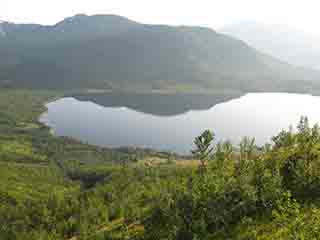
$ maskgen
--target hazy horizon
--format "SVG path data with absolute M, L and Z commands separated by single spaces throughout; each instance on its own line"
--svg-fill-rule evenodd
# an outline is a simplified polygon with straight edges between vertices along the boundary
M 213 29 L 218 30 L 226 25 L 247 21 L 252 21 L 265 24 L 275 25 L 283 25 L 307 33 L 320 36 L 320 29 L 316 26 L 319 19 L 318 12 L 320 3 L 314 2 L 306 4 L 302 2 L 294 2 L 286 0 L 280 2 L 275 0 L 265 1 L 259 1 L 247 0 L 236 2 L 228 0 L 222 2 L 205 0 L 188 2 L 178 0 L 173 2 L 168 0 L 157 2 L 153 2 L 145 0 L 140 0 L 132 2 L 121 0 L 104 2 L 99 0 L 81 1 L 69 0 L 68 2 L 59 0 L 49 3 L 38 0 L 31 0 L 26 2 L 22 2 L 18 0 L 3 0 L 0 10 L 0 20 L 18 23 L 34 23 L 46 25 L 52 25 L 68 17 L 81 13 L 89 15 L 100 14 L 113 14 L 123 16 L 142 23 L 151 24 L 186 25 L 209 27 Z

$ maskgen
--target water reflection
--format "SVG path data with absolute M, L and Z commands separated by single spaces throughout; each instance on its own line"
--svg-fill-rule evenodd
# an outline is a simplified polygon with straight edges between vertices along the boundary
M 225 102 L 234 98 L 239 97 L 239 95 L 233 94 L 216 94 L 212 95 L 190 94 L 134 94 L 130 93 L 126 94 L 108 93 L 110 94 L 93 94 L 77 95 L 73 97 L 80 101 L 89 101 L 105 107 L 125 107 L 141 112 L 159 116 L 170 116 L 182 114 L 187 112 L 191 110 L 205 110 L 209 109 L 218 103 Z
M 255 137 L 258 144 L 263 144 L 282 129 L 287 129 L 291 124 L 296 125 L 301 115 L 308 116 L 312 123 L 318 122 L 320 118 L 320 97 L 306 95 L 279 93 L 253 93 L 231 100 L 232 96 L 224 96 L 172 95 L 168 96 L 134 95 L 130 96 L 124 95 L 103 95 L 77 96 L 73 98 L 64 98 L 48 104 L 48 113 L 46 119 L 43 115 L 42 120 L 52 127 L 57 135 L 71 136 L 93 144 L 115 147 L 124 146 L 134 146 L 154 148 L 160 150 L 169 150 L 181 153 L 188 153 L 192 147 L 193 138 L 206 129 L 213 129 L 219 139 L 228 139 L 237 144 L 242 136 Z

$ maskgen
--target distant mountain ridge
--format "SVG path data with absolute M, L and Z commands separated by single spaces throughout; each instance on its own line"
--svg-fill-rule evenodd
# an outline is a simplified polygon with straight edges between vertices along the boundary
M 67 18 L 52 26 L 46 26 L 35 24 L 16 24 L 5 22 L 0 25 L 3 34 L 0 40 L 0 86 L 5 87 L 78 89 L 126 89 L 130 90 L 141 89 L 175 89 L 187 91 L 191 89 L 233 89 L 247 91 L 307 91 L 311 89 L 320 88 L 320 76 L 318 72 L 292 66 L 257 51 L 241 41 L 214 31 L 208 28 L 199 27 L 155 25 L 142 24 L 117 15 L 97 15 L 89 16 L 82 14 Z
M 246 21 L 229 25 L 221 29 L 222 32 L 236 38 L 243 40 L 251 46 L 257 49 L 273 56 L 294 65 L 302 66 L 310 68 L 320 69 L 320 36 L 314 36 L 286 26 L 278 25 L 270 25 L 259 23 L 252 21 Z

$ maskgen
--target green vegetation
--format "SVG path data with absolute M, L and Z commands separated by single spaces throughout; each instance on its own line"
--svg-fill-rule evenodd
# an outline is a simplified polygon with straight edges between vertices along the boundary
M 57 92 L 19 91 L 0 91 L 0 238 L 4 240 L 43 240 L 64 239 L 121 240 L 125 239 L 146 240 L 211 240 L 234 239 L 242 240 L 295 239 L 320 239 L 320 193 L 320 130 L 318 126 L 309 126 L 307 118 L 302 118 L 296 131 L 291 130 L 283 131 L 272 139 L 272 144 L 261 147 L 255 146 L 254 139 L 244 138 L 238 146 L 233 146 L 228 142 L 216 143 L 212 132 L 206 131 L 196 139 L 193 159 L 181 159 L 173 154 L 131 149 L 107 149 L 84 144 L 69 138 L 60 138 L 50 135 L 48 128 L 38 123 L 36 118 L 45 110 L 42 103 L 63 95 Z
M 261 53 L 239 40 L 216 32 L 208 28 L 199 27 L 154 25 L 141 24 L 119 16 L 111 15 L 97 15 L 91 16 L 77 15 L 66 19 L 53 26 L 45 26 L 34 24 L 28 24 L 0 23 L 0 27 L 5 34 L 0 36 L 0 87 L 12 88 L 45 89 L 96 89 L 108 91 L 115 91 L 124 90 L 148 92 L 152 91 L 184 92 L 241 91 L 245 92 L 256 91 L 277 91 L 308 92 L 319 91 L 320 87 L 318 82 L 320 72 L 297 68 Z
M 39 123 L 37 119 L 41 113 L 45 111 L 44 103 L 57 97 L 63 96 L 62 93 L 49 91 L 1 90 L 0 95 L 0 206 L 0 239 L 61 239 L 77 235 L 81 232 L 82 227 L 80 215 L 81 204 L 90 204 L 90 201 L 82 203 L 83 190 L 90 187 L 110 176 L 114 168 L 117 172 L 119 167 L 114 167 L 112 162 L 120 162 L 124 159 L 132 162 L 137 160 L 160 155 L 151 151 L 123 149 L 115 150 L 88 145 L 68 138 L 58 138 L 51 135 L 48 128 Z M 98 222 L 105 220 L 99 217 Z M 108 205 L 103 205 L 104 210 Z M 82 210 L 81 214 L 85 214 Z

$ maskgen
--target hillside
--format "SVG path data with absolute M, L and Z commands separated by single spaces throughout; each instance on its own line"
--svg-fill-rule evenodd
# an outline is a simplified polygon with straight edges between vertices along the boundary
M 194 155 L 187 159 L 167 153 L 156 153 L 134 150 L 130 151 L 102 148 L 78 142 L 69 138 L 55 137 L 49 133 L 49 129 L 37 122 L 38 115 L 45 110 L 43 103 L 53 98 L 63 96 L 62 92 L 44 91 L 0 90 L 0 240 L 40 240 L 78 240 L 82 239 L 95 240 L 121 240 L 125 239 L 146 240 L 158 240 L 162 239 L 175 240 L 213 240 L 232 239 L 236 240 L 313 239 L 320 239 L 320 207 L 320 194 L 318 190 L 320 186 L 320 130 L 318 126 L 310 126 L 307 118 L 302 118 L 295 133 L 291 130 L 281 132 L 272 139 L 272 145 L 257 147 L 253 139 L 243 138 L 239 145 L 233 145 L 229 142 L 217 142 L 211 132 L 207 131 L 194 139 Z
M 52 26 L 45 26 L 34 24 L 17 24 L 5 22 L 0 23 L 0 84 L 4 87 L 75 89 L 101 88 L 106 89 L 183 89 L 234 89 L 248 91 L 308 91 L 312 89 L 320 89 L 320 74 L 314 71 L 296 68 L 256 51 L 243 42 L 206 28 L 199 27 L 152 25 L 141 24 L 116 15 L 77 15 L 66 19 Z
M 222 32 L 236 38 L 243 40 L 251 46 L 259 50 L 291 64 L 299 66 L 303 66 L 309 68 L 320 69 L 320 36 L 314 36 L 286 26 L 278 25 L 268 25 L 260 23 L 248 21 L 238 23 L 226 26 L 219 30 Z

